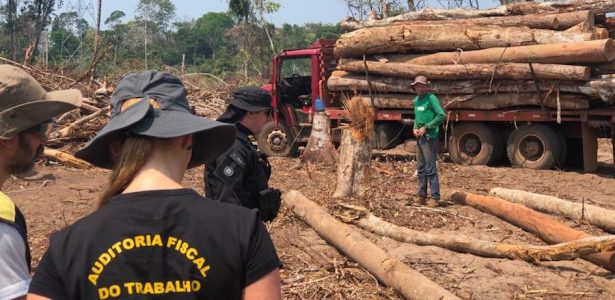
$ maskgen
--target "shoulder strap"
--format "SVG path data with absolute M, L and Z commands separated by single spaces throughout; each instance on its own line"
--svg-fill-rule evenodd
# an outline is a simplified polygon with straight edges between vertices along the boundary
M 15 228 L 20 234 L 24 242 L 25 248 L 25 254 L 28 270 L 31 271 L 31 257 L 29 245 L 27 237 L 27 227 L 25 217 L 8 196 L 1 192 L 0 193 L 0 222 L 7 224 Z

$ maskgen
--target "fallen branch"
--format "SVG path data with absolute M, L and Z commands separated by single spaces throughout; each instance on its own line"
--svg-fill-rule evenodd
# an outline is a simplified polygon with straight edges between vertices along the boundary
M 476 239 L 456 234 L 448 234 L 444 233 L 438 234 L 413 230 L 389 223 L 367 212 L 366 208 L 343 205 L 344 208 L 350 209 L 360 214 L 358 218 L 351 221 L 353 224 L 377 234 L 402 242 L 415 244 L 421 246 L 435 246 L 463 253 L 468 253 L 484 257 L 516 259 L 530 262 L 568 260 L 595 253 L 615 250 L 615 236 L 591 237 L 549 246 L 520 245 L 500 243 Z
M 311 201 L 297 191 L 292 190 L 284 193 L 282 198 L 285 205 L 313 228 L 324 239 L 364 267 L 384 284 L 393 288 L 397 291 L 406 299 L 460 299 L 454 295 L 424 276 L 385 252 L 349 226 L 338 221 L 317 204 Z
M 89 115 L 83 117 L 79 119 L 74 122 L 69 124 L 63 128 L 58 131 L 58 137 L 65 137 L 71 134 L 75 128 L 108 112 L 111 108 L 112 107 L 108 106 L 104 108 L 103 108 L 96 112 Z
M 537 236 L 549 244 L 563 243 L 593 236 L 582 231 L 573 229 L 549 216 L 535 211 L 522 205 L 508 202 L 500 198 L 457 192 L 451 196 L 451 200 L 456 203 L 471 206 L 484 212 L 492 214 Z M 606 252 L 587 255 L 583 256 L 582 258 L 611 271 L 615 271 L 615 252 Z
M 62 152 L 54 149 L 45 148 L 43 152 L 44 156 L 58 161 L 68 166 L 80 169 L 88 169 L 94 166 L 83 160 L 77 158 L 67 153 Z
M 491 195 L 543 212 L 563 216 L 573 220 L 586 220 L 591 224 L 600 227 L 609 232 L 615 232 L 615 211 L 588 204 L 575 203 L 557 198 L 552 196 L 537 194 L 519 190 L 499 188 L 493 188 L 490 192 Z

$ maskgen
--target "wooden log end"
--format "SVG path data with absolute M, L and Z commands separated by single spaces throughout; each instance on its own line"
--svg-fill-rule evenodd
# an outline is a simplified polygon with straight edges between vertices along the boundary
M 456 192 L 452 195 L 451 196 L 451 200 L 456 203 L 461 204 L 465 204 L 466 202 L 466 200 L 467 194 L 463 192 Z
M 615 42 L 611 39 L 607 39 L 604 46 L 604 51 L 605 59 L 610 62 L 611 60 L 612 62 L 615 58 Z

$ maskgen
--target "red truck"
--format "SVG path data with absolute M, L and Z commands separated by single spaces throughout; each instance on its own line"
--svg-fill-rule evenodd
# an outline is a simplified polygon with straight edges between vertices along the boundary
M 501 163 L 506 157 L 513 166 L 537 169 L 545 169 L 566 165 L 593 172 L 597 167 L 597 152 L 598 138 L 611 138 L 611 143 L 615 149 L 615 106 L 606 108 L 559 112 L 559 120 L 557 111 L 551 109 L 521 107 L 503 110 L 448 110 L 443 131 L 444 148 L 456 164 L 491 165 Z M 272 156 L 292 156 L 296 154 L 298 147 L 306 143 L 310 134 L 313 107 L 317 97 L 323 99 L 334 129 L 344 117 L 341 99 L 348 96 L 342 92 L 330 91 L 327 87 L 327 80 L 336 67 L 336 60 L 333 54 L 334 40 L 318 40 L 305 49 L 282 50 L 273 60 L 272 79 L 263 87 L 273 95 L 273 105 L 277 110 L 272 122 L 268 123 L 258 138 L 259 149 Z M 412 138 L 413 110 L 409 108 L 375 108 L 376 115 L 373 143 L 375 149 L 388 149 L 396 146 L 408 138 Z M 334 132 L 333 141 L 339 141 L 339 135 Z

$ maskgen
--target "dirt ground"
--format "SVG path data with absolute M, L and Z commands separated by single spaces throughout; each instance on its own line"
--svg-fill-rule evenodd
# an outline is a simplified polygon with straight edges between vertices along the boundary
M 615 275 L 601 268 L 580 259 L 573 261 L 531 263 L 502 259 L 493 259 L 458 253 L 436 247 L 425 247 L 401 243 L 357 229 L 383 249 L 463 299 L 615 299 Z M 346 199 L 342 202 L 363 206 L 386 221 L 418 230 L 433 232 L 448 232 L 498 242 L 544 245 L 538 238 L 498 218 L 464 206 L 451 205 L 438 210 L 428 210 L 404 205 L 418 183 L 414 177 L 415 163 L 403 146 L 393 152 L 379 154 L 373 161 L 371 188 L 366 197 Z M 374 277 L 330 246 L 290 211 L 283 207 L 277 219 L 268 226 L 284 267 L 282 271 L 284 299 L 402 299 L 390 288 L 380 285 Z M 36 266 L 46 248 L 49 234 L 66 226 L 95 209 L 97 196 L 106 183 L 108 172 L 97 169 L 84 171 L 72 169 L 49 162 L 42 161 L 37 167 L 38 174 L 26 180 L 12 178 L 3 186 L 3 191 L 11 197 L 24 212 L 28 220 L 30 241 L 33 253 L 33 265 Z M 443 161 L 439 162 L 442 193 L 444 200 L 457 191 L 485 194 L 493 187 L 513 188 L 551 195 L 578 202 L 583 201 L 615 210 L 615 171 L 608 141 L 600 141 L 600 170 L 596 173 L 586 174 L 573 170 L 555 170 L 541 171 L 503 167 L 459 166 Z M 270 184 L 285 191 L 295 189 L 326 208 L 331 209 L 340 201 L 329 198 L 335 187 L 335 169 L 310 166 L 309 173 L 299 165 L 297 159 L 272 158 L 273 174 Z M 186 186 L 202 191 L 202 167 L 191 171 L 184 182 Z M 594 227 L 559 218 L 569 225 L 597 235 L 605 233 Z M 306 246 L 326 258 L 324 262 L 315 259 L 305 250 Z

